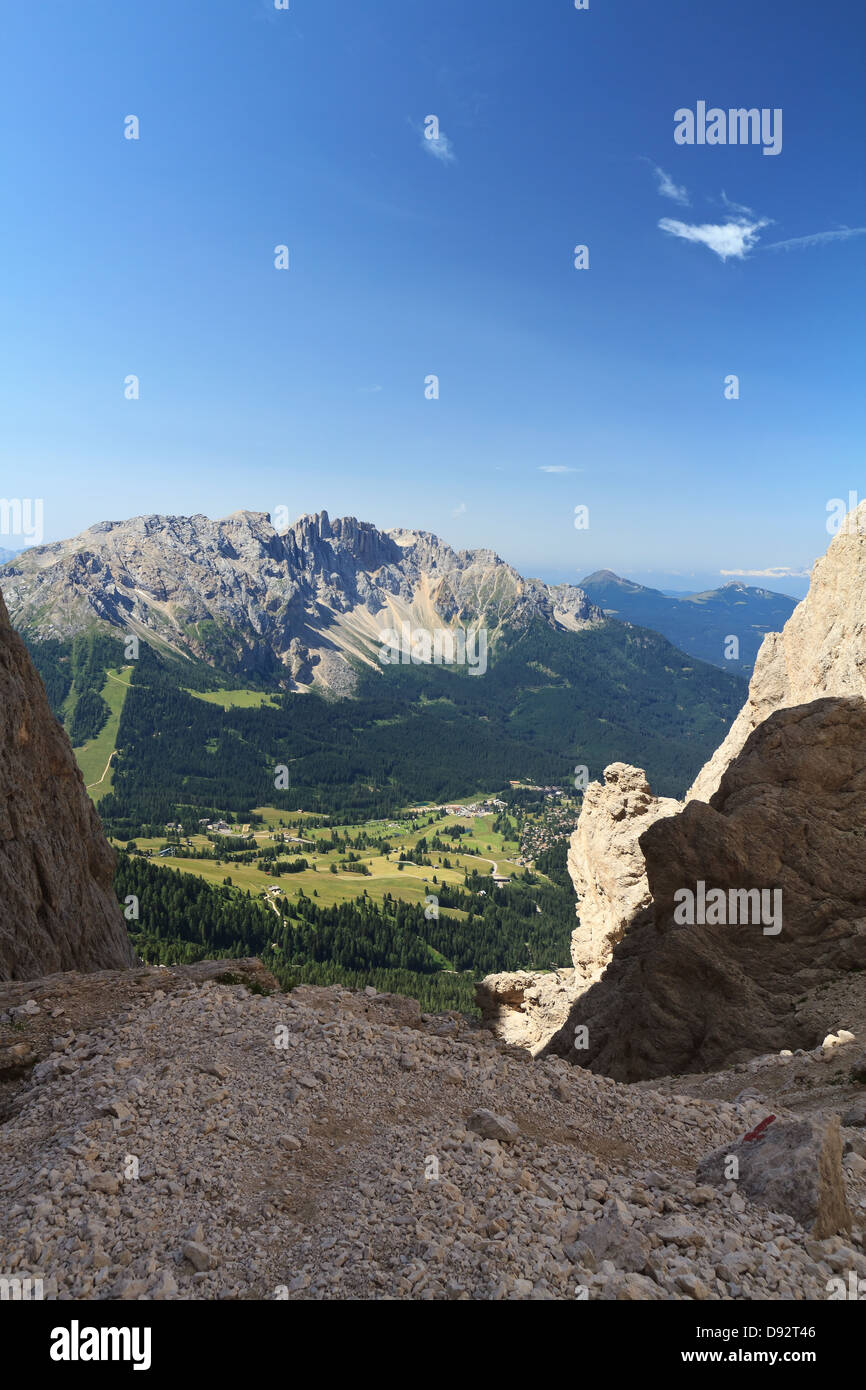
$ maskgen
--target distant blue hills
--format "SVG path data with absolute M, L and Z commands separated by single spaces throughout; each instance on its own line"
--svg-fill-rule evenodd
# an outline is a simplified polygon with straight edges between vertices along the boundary
M 609 570 L 600 570 L 581 580 L 580 585 L 592 602 L 616 619 L 652 629 L 665 637 L 683 652 L 732 672 L 750 676 L 765 633 L 781 630 L 796 606 L 796 600 L 789 596 L 734 581 L 716 589 L 690 594 L 669 594 L 620 577 Z

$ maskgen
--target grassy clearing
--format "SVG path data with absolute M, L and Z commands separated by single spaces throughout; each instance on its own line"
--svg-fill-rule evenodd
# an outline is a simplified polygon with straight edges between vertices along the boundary
M 186 693 L 202 701 L 220 706 L 227 711 L 232 708 L 259 708 L 265 705 L 275 707 L 275 701 L 271 693 L 246 689 L 205 692 L 187 689 Z
M 254 813 L 262 818 L 266 827 L 271 829 L 280 828 L 281 824 L 286 824 L 290 821 L 313 819 L 328 819 L 317 813 L 301 811 L 293 811 L 289 812 L 266 806 L 252 808 Z
M 463 873 L 407 864 L 401 872 L 394 863 L 377 856 L 364 860 L 372 866 L 370 876 L 348 872 L 329 873 L 329 863 L 338 859 L 333 855 L 316 856 L 317 868 L 277 878 L 249 864 L 236 865 L 229 859 L 220 864 L 211 860 L 191 859 L 170 855 L 153 860 L 159 865 L 195 875 L 212 884 L 221 885 L 230 876 L 233 886 L 256 896 L 274 884 L 279 884 L 281 895 L 294 902 L 302 891 L 323 906 L 331 906 L 357 897 L 365 891 L 373 901 L 382 902 L 387 894 L 410 903 L 423 902 L 427 894 L 435 892 L 432 876 L 435 872 L 440 880 L 462 885 Z M 164 842 L 139 838 L 134 842 L 142 849 L 160 847 Z M 454 911 L 453 916 L 464 915 Z
M 113 774 L 109 761 L 115 749 L 121 713 L 131 678 L 132 666 L 106 672 L 107 678 L 101 693 L 111 712 L 105 725 L 96 737 L 75 750 L 75 755 L 89 793 L 95 803 L 111 790 Z
M 325 907 L 353 899 L 364 892 L 379 903 L 388 895 L 410 903 L 422 903 L 427 895 L 436 892 L 435 876 L 438 882 L 462 886 L 465 874 L 476 870 L 484 876 L 491 871 L 491 861 L 496 861 L 499 873 L 519 875 L 524 868 L 503 854 L 503 836 L 492 831 L 493 815 L 476 819 L 444 815 L 432 826 L 419 827 L 407 819 L 371 821 L 362 826 L 333 827 L 344 834 L 356 835 L 361 830 L 386 837 L 394 848 L 387 858 L 373 849 L 359 851 L 370 871 L 368 875 L 338 868 L 347 851 L 318 852 L 315 841 L 329 839 L 333 830 L 319 828 L 308 831 L 308 843 L 280 845 L 282 858 L 307 858 L 311 867 L 301 872 L 277 877 L 250 864 L 236 865 L 229 852 L 221 864 L 211 860 L 193 859 L 173 854 L 155 860 L 160 864 L 199 876 L 211 884 L 221 884 L 230 876 L 233 886 L 257 895 L 277 882 L 283 895 L 292 903 L 302 891 Z M 467 827 L 471 833 L 461 838 L 461 851 L 429 852 L 431 867 L 404 862 L 402 868 L 398 866 L 404 852 L 415 847 L 419 838 L 445 832 L 451 823 Z M 255 830 L 256 843 L 264 850 L 274 844 L 273 831 L 286 816 L 273 808 L 256 808 L 270 826 Z M 157 851 L 165 846 L 166 839 L 138 837 L 135 842 L 139 849 Z M 191 841 L 194 850 L 211 846 L 205 835 L 193 835 Z M 442 867 L 441 859 L 448 858 L 451 868 Z M 510 853 L 516 853 L 514 842 L 507 842 Z

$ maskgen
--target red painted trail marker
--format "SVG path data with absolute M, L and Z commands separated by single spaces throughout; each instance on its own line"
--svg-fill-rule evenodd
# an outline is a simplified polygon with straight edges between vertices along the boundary
M 775 1115 L 771 1115 L 762 1121 L 750 1132 L 745 1135 L 742 1142 L 750 1142 L 759 1138 L 769 1125 L 773 1123 L 776 1117 Z

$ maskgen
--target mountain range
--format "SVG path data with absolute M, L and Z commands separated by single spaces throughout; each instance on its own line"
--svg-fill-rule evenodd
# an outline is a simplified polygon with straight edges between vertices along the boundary
M 281 534 L 264 513 L 238 512 L 226 518 L 149 516 L 95 525 L 74 539 L 29 549 L 2 571 L 2 588 L 13 624 L 26 640 L 55 710 L 76 745 L 91 744 L 104 728 L 97 778 L 113 748 L 110 774 L 99 779 L 100 812 L 125 829 L 171 818 L 178 803 L 241 813 L 274 797 L 274 765 L 291 766 L 291 804 L 324 812 L 370 813 L 428 798 L 454 797 L 523 777 L 557 785 L 572 780 L 579 764 L 595 776 L 613 758 L 642 759 L 661 790 L 679 795 L 723 736 L 746 694 L 742 677 L 684 654 L 659 633 L 611 619 L 580 587 L 524 578 L 491 550 L 456 551 L 428 532 L 380 529 L 351 517 L 305 516 Z M 470 679 L 467 667 L 381 663 L 382 632 L 406 624 L 429 631 L 486 630 L 490 662 L 482 679 Z M 142 659 L 129 661 L 122 637 L 139 637 Z M 220 690 L 244 691 L 237 699 L 208 702 Z
M 750 676 L 761 643 L 766 633 L 780 631 L 796 606 L 796 600 L 788 596 L 733 581 L 717 589 L 699 593 L 670 595 L 623 578 L 608 570 L 600 570 L 581 580 L 580 586 L 590 600 L 611 617 L 650 628 L 663 634 L 681 650 L 726 669 Z
M 355 687 L 359 665 L 376 666 L 381 631 L 409 622 L 412 628 L 484 626 L 493 644 L 504 630 L 522 630 L 537 617 L 555 631 L 582 631 L 608 617 L 658 631 L 683 652 L 748 677 L 765 633 L 780 630 L 796 605 L 793 598 L 736 582 L 703 593 L 670 595 L 599 569 L 576 586 L 526 579 L 491 550 L 456 551 L 430 532 L 380 528 L 352 517 L 331 520 L 326 512 L 302 517 L 287 532 L 277 532 L 267 514 L 240 510 L 226 518 L 150 516 L 97 524 L 74 538 L 14 553 L 0 550 L 6 598 L 14 624 L 31 640 L 67 639 L 98 626 L 136 634 L 157 646 L 225 670 L 278 680 L 287 690 L 321 686 L 345 695 Z
M 226 518 L 149 516 L 98 524 L 73 539 L 30 549 L 4 571 L 3 588 L 14 625 L 31 640 L 68 639 L 97 626 L 132 632 L 161 649 L 204 661 L 217 668 L 277 679 L 289 690 L 321 685 L 343 695 L 355 687 L 359 665 L 377 668 L 381 632 L 409 622 L 413 629 L 484 625 L 492 643 L 503 630 L 523 630 L 536 618 L 555 630 L 576 632 L 603 621 L 604 614 L 577 587 L 524 579 L 491 550 L 455 551 L 429 532 L 384 530 L 351 517 L 330 521 L 327 512 L 303 517 L 281 535 L 266 514 L 240 511 Z

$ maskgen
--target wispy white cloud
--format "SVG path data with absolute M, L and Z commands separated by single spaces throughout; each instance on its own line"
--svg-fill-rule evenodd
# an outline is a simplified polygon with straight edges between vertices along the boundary
M 755 212 L 749 207 L 729 199 L 724 190 L 721 193 L 721 202 L 728 210 L 749 218 L 755 218 Z
M 818 233 L 767 244 L 763 249 L 782 249 L 805 248 L 824 244 L 835 241 L 844 241 L 854 237 L 866 234 L 866 227 L 850 228 L 844 227 L 837 230 Z
M 687 241 L 704 245 L 725 262 L 728 258 L 743 259 L 759 240 L 758 232 L 768 224 L 768 219 L 748 220 L 742 217 L 722 224 L 689 224 L 670 218 L 664 218 L 659 221 L 658 227 L 667 234 Z
M 723 223 L 690 224 L 673 218 L 663 218 L 657 223 L 663 232 L 684 240 L 705 245 L 724 261 L 729 258 L 744 259 L 747 253 L 756 247 L 760 239 L 759 234 L 763 228 L 772 224 L 772 219 L 761 217 L 745 205 L 732 201 L 722 190 L 721 201 L 729 213 L 736 214 Z M 767 250 L 805 249 L 866 235 L 866 227 L 843 227 L 833 230 L 764 244 L 758 249 Z
M 786 566 L 778 566 L 759 569 L 722 569 L 720 572 L 723 577 L 758 577 L 774 579 L 799 577 L 809 577 L 811 570 L 806 568 L 799 569 Z
M 456 157 L 452 141 L 441 129 L 437 138 L 428 138 L 426 132 L 422 134 L 421 141 L 422 146 L 430 156 L 445 164 L 450 164 L 456 162 Z
M 539 466 L 539 471 L 551 474 L 562 474 L 573 473 L 581 471 L 564 465 L 550 465 L 546 466 Z
M 466 513 L 467 509 L 465 502 L 461 502 L 452 512 L 452 516 L 456 518 Z
M 686 206 L 690 205 L 690 198 L 687 189 L 683 186 L 676 185 L 671 176 L 659 166 L 653 165 L 653 170 L 658 182 L 657 190 L 660 195 L 670 199 L 681 205 Z

